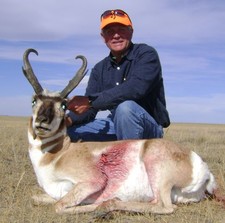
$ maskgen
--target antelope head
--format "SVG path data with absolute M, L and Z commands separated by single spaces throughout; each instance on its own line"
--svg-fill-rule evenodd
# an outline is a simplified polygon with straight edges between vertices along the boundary
M 77 72 L 74 77 L 70 80 L 67 86 L 60 92 L 50 92 L 42 87 L 34 73 L 30 63 L 28 57 L 31 52 L 38 55 L 37 51 L 33 49 L 28 49 L 24 52 L 23 59 L 24 67 L 22 67 L 24 75 L 28 80 L 33 88 L 35 92 L 32 98 L 32 113 L 31 124 L 30 128 L 34 139 L 37 136 L 44 138 L 52 136 L 59 132 L 65 131 L 65 113 L 67 109 L 67 97 L 72 91 L 80 82 L 83 78 L 87 72 L 86 69 L 87 65 L 87 61 L 85 57 L 80 55 L 75 58 L 80 58 L 83 62 L 81 67 Z

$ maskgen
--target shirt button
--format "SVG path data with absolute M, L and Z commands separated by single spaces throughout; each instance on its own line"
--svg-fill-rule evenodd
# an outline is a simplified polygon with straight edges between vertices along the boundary
M 120 70 L 120 67 L 117 67 L 117 70 Z
M 116 85 L 119 85 L 119 82 L 116 82 Z

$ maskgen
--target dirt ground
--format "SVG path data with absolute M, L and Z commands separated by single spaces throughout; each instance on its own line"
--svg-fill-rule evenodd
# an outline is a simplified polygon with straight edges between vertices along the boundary
M 31 195 L 43 192 L 38 186 L 28 154 L 27 130 L 28 118 L 16 117 L 0 116 L 0 208 L 0 223 L 56 223 L 61 222 L 86 223 L 98 222 L 119 223 L 134 223 L 139 222 L 143 223 L 147 222 L 166 223 L 225 223 L 225 208 L 214 200 L 205 200 L 199 203 L 184 205 L 180 205 L 174 214 L 168 215 L 140 214 L 136 214 L 125 212 L 114 212 L 108 215 L 104 218 L 93 218 L 93 214 L 57 215 L 54 210 L 53 206 L 35 206 L 32 204 Z M 165 138 L 175 141 L 197 152 L 208 164 L 211 170 L 215 176 L 222 191 L 225 195 L 225 125 L 182 124 L 172 124 L 169 128 L 165 130 Z

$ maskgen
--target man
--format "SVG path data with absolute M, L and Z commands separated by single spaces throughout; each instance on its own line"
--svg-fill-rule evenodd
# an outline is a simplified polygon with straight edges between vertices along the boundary
M 68 134 L 73 141 L 81 140 L 86 141 L 103 141 L 112 140 L 135 139 L 160 138 L 163 137 L 163 127 L 168 127 L 170 122 L 168 113 L 166 109 L 166 105 L 161 67 L 158 55 L 155 49 L 145 44 L 132 44 L 133 27 L 132 23 L 127 13 L 121 10 L 117 9 L 115 10 L 107 10 L 101 16 L 101 35 L 110 52 L 108 56 L 95 65 L 91 72 L 85 96 L 75 96 L 69 101 L 68 108 L 70 111 L 67 118 L 68 128 Z M 101 110 L 109 110 L 110 113 L 106 119 L 96 119 L 96 114 Z

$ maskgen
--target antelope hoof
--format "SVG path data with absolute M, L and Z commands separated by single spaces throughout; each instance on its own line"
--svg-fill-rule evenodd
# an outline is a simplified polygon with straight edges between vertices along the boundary
M 57 201 L 49 196 L 50 195 L 44 194 L 40 194 L 38 195 L 34 195 L 32 196 L 32 200 L 34 205 L 46 205 L 51 204 L 56 202 Z
M 55 205 L 55 210 L 57 214 L 63 214 L 64 210 L 66 209 L 66 205 L 62 202 L 58 201 Z
M 151 213 L 158 214 L 170 214 L 174 212 L 174 207 L 172 206 L 168 207 L 154 206 L 153 206 L 151 211 L 153 212 Z

